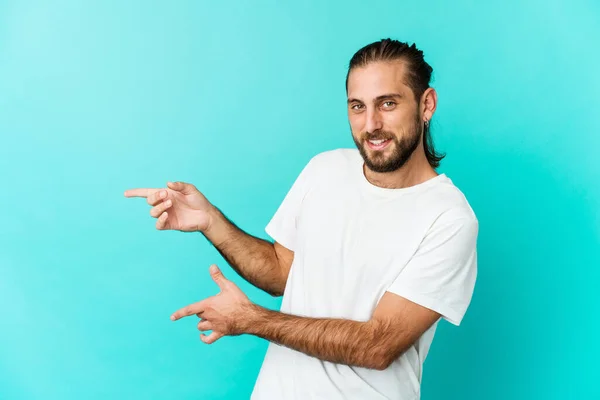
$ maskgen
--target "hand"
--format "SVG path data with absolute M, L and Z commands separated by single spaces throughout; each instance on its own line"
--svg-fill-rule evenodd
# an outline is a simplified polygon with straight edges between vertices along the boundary
M 147 198 L 147 203 L 153 207 L 150 211 L 151 216 L 158 219 L 156 223 L 156 228 L 160 230 L 177 230 L 189 232 L 194 231 L 204 232 L 209 229 L 211 222 L 211 215 L 215 208 L 197 188 L 192 184 L 181 182 L 167 182 L 167 188 L 161 189 L 150 189 L 144 188 L 125 190 L 125 197 L 142 197 Z
M 226 279 L 217 266 L 213 264 L 210 268 L 210 273 L 212 278 L 222 291 L 219 294 L 196 303 L 192 304 L 180 309 L 171 315 L 171 320 L 174 321 L 187 316 L 196 315 L 202 319 L 198 324 L 198 330 L 203 331 L 211 330 L 213 332 L 209 335 L 201 334 L 200 337 L 203 342 L 207 344 L 211 344 L 222 337 L 228 335 L 233 336 L 245 333 L 250 319 L 253 314 L 254 306 L 243 292 L 232 282 Z

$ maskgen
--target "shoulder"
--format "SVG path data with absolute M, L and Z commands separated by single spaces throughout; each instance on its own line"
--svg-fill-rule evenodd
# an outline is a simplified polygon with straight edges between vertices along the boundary
M 360 158 L 358 150 L 347 148 L 336 149 L 323 151 L 311 157 L 305 167 L 307 174 L 314 178 L 319 177 L 319 180 L 324 180 L 329 181 L 332 179 L 338 179 L 349 174 L 358 161 L 356 157 Z
M 444 175 L 438 177 L 439 183 L 433 185 L 416 200 L 422 210 L 430 216 L 431 227 L 452 225 L 459 226 L 467 226 L 477 231 L 479 223 L 475 212 L 471 206 L 465 195 L 453 182 L 448 176 Z
M 356 160 L 356 156 L 360 157 L 358 151 L 353 149 L 347 148 L 340 148 L 338 149 L 328 150 L 318 153 L 312 157 L 309 161 L 308 165 L 314 165 L 320 167 L 333 167 L 338 166 L 342 167 L 357 161 Z

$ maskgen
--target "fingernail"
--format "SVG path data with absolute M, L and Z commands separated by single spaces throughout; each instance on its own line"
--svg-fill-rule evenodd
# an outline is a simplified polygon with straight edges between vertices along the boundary
M 160 196 L 161 198 L 165 198 L 166 197 L 166 193 L 165 191 L 161 191 Z
M 170 199 L 166 201 L 166 206 L 169 207 L 173 204 L 172 203 Z
M 210 272 L 212 273 L 216 273 L 218 270 L 216 265 L 211 265 L 210 268 Z
M 173 321 L 175 320 L 175 316 L 173 315 L 169 318 Z

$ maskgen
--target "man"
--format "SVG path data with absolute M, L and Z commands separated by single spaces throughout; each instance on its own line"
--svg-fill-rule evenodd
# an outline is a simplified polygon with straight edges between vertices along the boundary
M 316 154 L 304 168 L 266 228 L 274 243 L 250 236 L 234 225 L 191 184 L 170 181 L 165 189 L 134 189 L 126 192 L 126 197 L 146 196 L 158 229 L 202 232 L 241 277 L 274 296 L 284 295 L 280 313 L 252 304 L 234 283 L 226 279 L 214 264 L 209 271 L 221 290 L 218 295 L 184 307 L 171 315 L 173 320 L 192 315 L 199 316 L 198 330 L 213 332 L 200 338 L 210 344 L 225 335 L 253 334 L 271 342 L 251 398 L 257 399 L 419 399 L 423 365 L 440 317 L 458 326 L 470 303 L 477 273 L 476 246 L 479 224 L 465 197 L 446 175 L 435 172 L 442 157 L 434 150 L 428 128 L 436 108 L 437 94 L 429 85 L 432 69 L 415 46 L 387 39 L 365 46 L 352 57 L 346 80 L 348 115 L 354 141 L 358 149 L 340 149 Z

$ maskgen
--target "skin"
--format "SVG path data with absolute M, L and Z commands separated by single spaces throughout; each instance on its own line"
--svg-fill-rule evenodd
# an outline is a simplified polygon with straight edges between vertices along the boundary
M 216 265 L 211 265 L 209 272 L 220 291 L 215 295 L 177 310 L 170 317 L 174 321 L 191 316 L 200 318 L 197 327 L 201 332 L 212 331 L 209 335 L 202 333 L 200 339 L 209 345 L 224 336 L 251 334 L 288 347 L 325 361 L 380 370 L 386 369 L 430 327 L 440 318 L 440 314 L 387 291 L 378 303 L 370 320 L 356 321 L 343 319 L 302 317 L 269 310 L 251 302 L 239 287 L 225 277 Z M 436 108 L 437 94 L 430 87 L 417 102 L 404 80 L 405 67 L 402 62 L 383 63 L 377 62 L 351 71 L 348 82 L 348 115 L 354 142 L 363 147 L 367 138 L 382 137 L 394 138 L 394 142 L 381 151 L 363 148 L 365 156 L 364 173 L 368 180 L 375 185 L 388 188 L 408 187 L 425 181 L 438 175 L 425 158 L 421 137 L 424 122 L 430 120 Z M 132 189 L 125 192 L 125 197 L 143 197 L 151 207 L 150 215 L 156 219 L 156 229 L 163 230 L 200 231 L 214 245 L 236 272 L 253 285 L 275 296 L 282 296 L 295 253 L 276 242 L 272 243 L 248 234 L 236 226 L 193 185 L 185 182 L 168 182 L 166 188 L 152 189 Z M 419 142 L 413 152 L 402 148 L 402 144 L 416 138 Z M 398 165 L 398 159 L 405 158 L 400 168 L 390 170 L 390 165 Z

